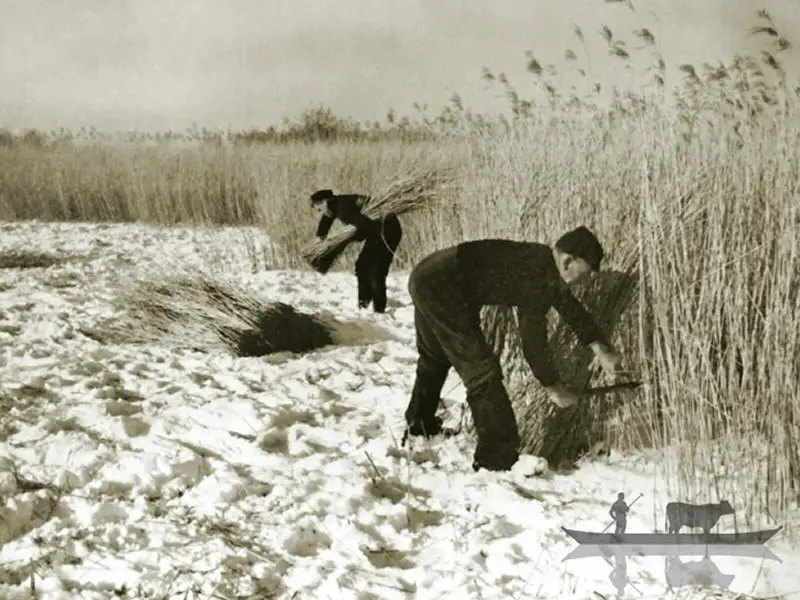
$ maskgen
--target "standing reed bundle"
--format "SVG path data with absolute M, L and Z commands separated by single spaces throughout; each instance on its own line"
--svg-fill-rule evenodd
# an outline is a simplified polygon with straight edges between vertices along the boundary
M 523 357 L 516 313 L 511 307 L 485 307 L 482 317 L 482 327 L 487 339 L 501 358 L 509 392 L 518 422 L 522 451 L 546 458 L 551 465 L 558 465 L 564 460 L 572 462 L 589 450 L 596 442 L 605 440 L 608 419 L 619 404 L 619 399 L 631 399 L 631 395 L 607 398 L 591 392 L 590 382 L 594 374 L 592 352 L 579 344 L 574 333 L 559 316 L 554 315 L 550 322 L 548 339 L 555 363 L 565 382 L 576 390 L 590 390 L 582 402 L 568 408 L 558 408 L 550 402 L 547 392 L 532 379 L 527 363 Z M 604 270 L 597 273 L 587 281 L 573 286 L 573 291 L 607 334 L 614 339 L 616 327 L 635 299 L 639 278 L 635 248 L 622 248 L 623 260 L 620 270 Z M 610 392 L 639 387 L 635 381 L 596 389 Z M 616 332 L 616 338 L 626 338 L 625 331 Z
M 443 192 L 453 180 L 453 173 L 436 168 L 418 169 L 406 175 L 393 180 L 379 193 L 369 199 L 363 208 L 363 214 L 371 219 L 379 222 L 392 215 L 396 216 L 429 207 L 434 203 L 442 199 Z M 309 243 L 302 253 L 303 258 L 319 273 L 327 273 L 331 267 L 351 242 L 355 241 L 358 233 L 355 227 L 347 226 L 344 230 L 323 240 L 316 239 Z

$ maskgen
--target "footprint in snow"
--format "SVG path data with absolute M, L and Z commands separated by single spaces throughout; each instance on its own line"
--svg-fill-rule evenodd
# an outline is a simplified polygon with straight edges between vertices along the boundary
M 320 414 L 324 417 L 333 417 L 339 419 L 357 410 L 355 407 L 349 405 L 342 401 L 341 397 L 337 393 L 335 397 L 330 397 L 320 400 L 319 409 Z
M 366 495 L 378 500 L 387 500 L 393 504 L 398 504 L 408 496 L 418 499 L 427 499 L 431 497 L 432 493 L 430 490 L 414 486 L 402 480 L 398 477 L 394 475 L 373 475 L 366 488 Z
M 385 430 L 386 426 L 381 420 L 376 418 L 376 419 L 365 420 L 357 426 L 357 435 L 365 441 L 376 439 L 382 436 Z
M 362 553 L 364 554 L 372 566 L 377 569 L 397 569 L 406 570 L 415 568 L 417 565 L 410 552 L 390 549 L 381 549 L 361 548 Z
M 275 410 L 269 419 L 268 425 L 255 438 L 256 445 L 263 451 L 273 454 L 289 454 L 292 445 L 292 455 L 302 457 L 317 453 L 328 453 L 341 454 L 341 447 L 348 442 L 347 437 L 337 432 L 319 427 L 319 420 L 317 414 L 309 410 L 300 411 L 282 407 Z M 297 442 L 297 447 L 295 448 L 290 442 Z
M 151 424 L 147 421 L 141 418 L 133 416 L 122 416 L 121 419 L 123 430 L 126 435 L 131 438 L 147 436 L 151 430 Z
M 277 427 L 270 427 L 256 437 L 256 444 L 259 449 L 270 454 L 277 454 L 284 455 L 289 453 L 289 437 L 286 429 Z
M 312 410 L 297 410 L 286 407 L 279 407 L 274 410 L 270 416 L 270 426 L 281 429 L 286 429 L 294 425 L 299 424 L 314 426 L 319 425 L 318 417 Z
M 330 536 L 321 529 L 320 526 L 308 520 L 295 524 L 293 529 L 283 542 L 283 547 L 286 552 L 293 556 L 300 557 L 311 557 L 316 555 L 322 550 L 330 548 L 332 544 L 332 540 Z
M 141 413 L 143 409 L 140 404 L 134 404 L 117 400 L 107 401 L 105 406 L 106 414 L 112 417 L 123 417 L 121 416 L 129 417 Z
M 328 454 L 328 460 L 341 456 L 345 453 L 343 449 L 349 447 L 349 441 L 346 435 L 335 431 L 317 427 L 299 426 L 295 428 L 296 434 L 295 441 L 303 448 L 299 448 L 295 455 Z
M 517 523 L 511 521 L 504 516 L 498 516 L 494 521 L 492 531 L 492 539 L 503 538 L 513 538 L 525 531 L 525 528 Z
M 10 498 L 0 510 L 0 547 L 40 527 L 55 517 L 61 519 L 68 517 L 68 511 L 63 505 L 59 505 L 60 499 L 57 493 L 47 490 L 39 490 L 34 492 L 23 493 Z
M 416 508 L 412 506 L 407 506 L 404 510 L 393 515 L 390 519 L 390 523 L 395 530 L 399 532 L 408 531 L 416 532 L 424 528 L 436 527 L 442 524 L 445 517 L 445 513 L 439 510 L 432 510 Z
M 418 446 L 412 450 L 396 445 L 390 445 L 387 449 L 387 457 L 399 460 L 409 460 L 416 464 L 421 465 L 426 463 L 430 463 L 437 466 L 440 462 L 440 454 L 437 447 L 432 444 L 421 448 Z

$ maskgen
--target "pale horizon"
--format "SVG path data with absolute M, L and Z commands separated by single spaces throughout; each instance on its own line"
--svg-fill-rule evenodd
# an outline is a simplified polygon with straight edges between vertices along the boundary
M 556 63 L 569 78 L 563 52 L 572 48 L 586 68 L 583 50 L 572 30 L 574 24 L 582 28 L 590 50 L 593 80 L 638 85 L 608 55 L 598 31 L 604 23 L 634 52 L 642 45 L 632 34 L 634 29 L 647 28 L 656 36 L 669 66 L 730 60 L 736 52 L 755 53 L 767 42 L 748 35 L 758 8 L 768 9 L 783 33 L 799 46 L 800 2 L 776 0 L 754 4 L 746 0 L 634 0 L 635 13 L 621 3 L 608 4 L 602 0 L 571 0 L 570 5 L 554 0 L 512 0 L 491 4 L 474 0 L 408 0 L 402 3 L 373 0 L 299 0 L 293 4 L 252 0 L 69 0 L 0 0 L 0 127 L 11 129 L 97 128 L 101 130 L 180 131 L 192 127 L 246 129 L 273 126 L 315 104 L 330 107 L 337 116 L 382 123 L 391 108 L 400 116 L 414 114 L 414 103 L 426 105 L 433 116 L 457 93 L 468 107 L 480 112 L 502 110 L 507 104 L 499 87 L 489 87 L 481 79 L 482 68 L 506 73 L 523 94 L 535 77 L 525 72 L 525 51 L 530 50 L 543 64 Z M 797 49 L 782 56 L 794 81 L 798 74 Z

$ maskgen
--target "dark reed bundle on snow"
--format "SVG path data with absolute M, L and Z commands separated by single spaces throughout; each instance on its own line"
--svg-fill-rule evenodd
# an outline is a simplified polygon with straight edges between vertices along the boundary
M 202 275 L 184 275 L 153 281 L 140 281 L 116 300 L 116 307 L 121 313 L 96 328 L 82 330 L 84 334 L 103 343 L 148 343 L 208 352 L 225 352 L 240 356 L 259 356 L 279 352 L 305 352 L 331 344 L 336 323 L 320 317 L 303 313 L 284 303 L 266 301 L 249 291 L 230 284 L 212 280 Z
M 363 214 L 374 220 L 381 220 L 391 215 L 397 216 L 429 207 L 442 198 L 442 193 L 453 180 L 453 175 L 450 171 L 437 168 L 417 169 L 404 176 L 396 178 L 377 194 L 373 195 L 363 208 Z M 331 267 L 348 246 L 355 239 L 357 231 L 355 227 L 347 226 L 342 231 L 323 240 L 316 239 L 310 242 L 303 251 L 303 258 L 319 273 L 327 273 Z

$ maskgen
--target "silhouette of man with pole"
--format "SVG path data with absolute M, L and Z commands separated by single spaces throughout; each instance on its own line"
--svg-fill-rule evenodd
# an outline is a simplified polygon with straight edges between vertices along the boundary
M 624 493 L 620 492 L 618 495 L 617 499 L 612 505 L 609 512 L 609 516 L 614 520 L 616 526 L 615 529 L 615 535 L 620 535 L 625 533 L 627 522 L 627 515 L 629 508 L 624 499 Z

